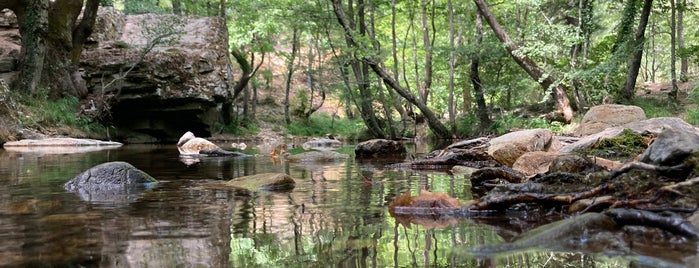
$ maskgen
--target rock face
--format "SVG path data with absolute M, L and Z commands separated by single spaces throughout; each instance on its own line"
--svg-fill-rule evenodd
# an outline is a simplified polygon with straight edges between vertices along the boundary
M 90 39 L 91 43 L 84 51 L 81 61 L 85 79 L 94 99 L 111 98 L 112 102 L 111 109 L 113 120 L 118 130 L 126 130 L 117 134 L 126 142 L 174 142 L 181 133 L 190 130 L 205 136 L 210 136 L 212 124 L 220 121 L 222 111 L 226 111 L 225 104 L 231 95 L 229 91 L 232 73 L 227 47 L 227 31 L 224 22 L 219 17 L 185 18 L 167 15 L 142 14 L 125 16 L 114 9 L 101 7 L 98 14 L 95 29 Z M 163 30 L 159 34 L 167 33 L 167 29 L 176 31 L 168 37 L 175 42 L 159 44 L 143 56 L 144 50 L 156 37 L 148 32 Z
M 600 132 L 610 127 L 620 126 L 629 123 L 647 119 L 645 113 L 640 107 L 635 106 L 612 104 L 593 106 L 584 116 L 580 124 L 575 133 L 578 136 L 585 136 Z
M 561 147 L 560 141 L 556 139 L 551 131 L 544 129 L 529 129 L 531 130 L 526 130 L 511 132 L 493 139 L 490 141 L 490 145 L 488 149 L 488 154 L 492 156 L 497 162 L 503 165 L 511 167 L 520 156 L 527 152 L 540 151 L 555 151 Z
M 400 142 L 382 139 L 373 139 L 371 140 L 365 141 L 358 144 L 355 149 L 355 157 L 359 159 L 376 158 L 392 158 L 405 156 L 407 152 L 404 146 Z
M 129 163 L 116 161 L 104 163 L 93 167 L 83 172 L 64 184 L 65 190 L 76 193 L 80 196 L 82 200 L 92 202 L 109 202 L 130 201 L 134 200 L 141 193 L 157 182 L 153 177 L 129 164 Z

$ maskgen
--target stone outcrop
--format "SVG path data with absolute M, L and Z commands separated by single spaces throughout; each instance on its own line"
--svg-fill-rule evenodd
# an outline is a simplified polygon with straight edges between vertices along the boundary
M 355 148 L 355 157 L 359 159 L 384 158 L 391 158 L 404 157 L 407 152 L 405 147 L 399 142 L 390 140 L 382 139 L 374 139 L 365 141 L 358 144 Z
M 222 111 L 226 111 L 225 104 L 231 96 L 229 89 L 232 73 L 228 52 L 226 24 L 219 17 L 179 17 L 171 15 L 140 14 L 126 16 L 111 8 L 100 8 L 93 33 L 81 59 L 81 67 L 84 71 L 84 76 L 95 103 L 108 97 L 111 101 L 111 113 L 120 138 L 128 142 L 174 142 L 181 133 L 190 130 L 208 137 L 212 134 L 211 125 L 221 120 Z M 170 33 L 162 41 L 170 39 L 174 42 L 157 44 L 144 56 L 143 50 L 159 35 L 148 34 L 156 30 L 160 35 Z
M 83 172 L 64 184 L 65 190 L 77 193 L 83 201 L 103 203 L 124 202 L 129 202 L 134 200 L 144 191 L 158 181 L 146 173 L 125 162 L 116 161 L 104 163 L 93 167 Z
M 668 128 L 663 130 L 648 148 L 644 152 L 641 157 L 641 161 L 647 163 L 662 166 L 675 166 L 683 163 L 687 157 L 699 151 L 699 134 L 695 131 L 689 131 L 680 129 Z
M 531 130 L 514 131 L 490 140 L 490 145 L 488 149 L 488 154 L 492 156 L 497 162 L 503 165 L 511 167 L 520 156 L 527 152 L 542 151 L 555 151 L 562 146 L 560 142 L 551 131 L 544 129 L 529 129 Z
M 646 116 L 644 111 L 640 107 L 636 106 L 613 104 L 593 106 L 583 117 L 579 127 L 575 131 L 576 136 L 585 136 L 603 131 L 608 128 L 619 126 L 629 123 L 645 120 Z

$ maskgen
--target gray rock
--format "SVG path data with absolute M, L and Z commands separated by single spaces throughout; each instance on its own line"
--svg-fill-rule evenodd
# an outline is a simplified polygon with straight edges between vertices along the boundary
M 406 155 L 407 151 L 405 147 L 399 142 L 390 140 L 382 139 L 373 139 L 371 140 L 365 141 L 358 144 L 355 148 L 355 157 L 360 159 L 371 158 L 389 158 L 402 157 Z
M 320 151 L 331 150 L 336 150 L 342 147 L 342 143 L 338 140 L 334 139 L 322 138 L 316 138 L 303 143 L 301 147 L 305 150 L 316 150 Z
M 662 166 L 672 166 L 680 164 L 689 156 L 693 153 L 699 151 L 699 134 L 695 131 L 689 131 L 681 129 L 666 128 L 657 136 L 653 142 L 644 152 L 641 157 L 641 162 Z
M 125 162 L 116 161 L 104 163 L 93 167 L 83 172 L 64 184 L 64 189 L 78 194 L 82 200 L 90 202 L 106 203 L 123 201 L 128 202 L 135 200 L 140 194 L 151 187 L 158 182 L 154 178 L 130 164 Z

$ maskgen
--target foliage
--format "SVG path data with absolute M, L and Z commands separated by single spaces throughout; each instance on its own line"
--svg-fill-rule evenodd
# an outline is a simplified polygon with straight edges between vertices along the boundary
M 542 118 L 532 118 L 524 116 L 519 116 L 513 113 L 507 113 L 502 116 L 494 120 L 491 126 L 491 131 L 498 135 L 504 134 L 510 132 L 514 130 L 522 129 L 526 129 L 541 128 L 550 130 L 555 133 L 566 133 L 566 126 L 559 122 L 550 122 Z
M 677 106 L 671 102 L 664 98 L 652 97 L 636 97 L 633 104 L 642 108 L 645 113 L 647 118 L 666 117 L 671 117 L 675 115 L 679 111 Z
M 290 134 L 298 136 L 308 136 L 313 137 L 324 136 L 327 134 L 332 134 L 338 137 L 351 140 L 359 138 L 365 128 L 364 123 L 360 120 L 356 120 L 336 117 L 323 113 L 318 113 L 311 116 L 308 121 L 293 122 L 287 127 Z
M 80 102 L 77 97 L 71 96 L 56 100 L 52 100 L 46 97 L 48 94 L 39 94 L 45 97 L 36 97 L 20 96 L 19 101 L 22 107 L 23 115 L 19 118 L 24 127 L 38 129 L 66 126 L 73 127 L 88 133 L 96 133 L 105 129 L 105 127 L 99 123 L 92 120 L 88 117 L 79 115 L 81 110 Z
M 234 118 L 232 122 L 228 125 L 224 125 L 217 121 L 212 127 L 213 130 L 217 132 L 222 132 L 233 135 L 238 136 L 256 135 L 260 131 L 258 125 L 245 121 L 240 118 Z

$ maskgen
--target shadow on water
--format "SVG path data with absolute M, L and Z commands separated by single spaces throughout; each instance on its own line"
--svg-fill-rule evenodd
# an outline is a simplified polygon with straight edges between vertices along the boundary
M 532 248 L 501 254 L 478 256 L 468 253 L 473 246 L 498 244 L 510 240 L 525 231 L 555 219 L 537 216 L 485 216 L 463 219 L 449 219 L 437 225 L 403 224 L 388 214 L 387 203 L 405 192 L 417 193 L 421 189 L 447 193 L 462 200 L 472 199 L 469 181 L 465 177 L 447 174 L 385 169 L 382 162 L 355 163 L 353 159 L 330 163 L 298 164 L 257 156 L 245 158 L 180 158 L 174 146 L 128 145 L 120 148 L 76 154 L 37 154 L 0 151 L 0 266 L 40 266 L 165 267 L 191 266 L 214 267 L 489 267 L 562 267 L 627 267 L 638 259 L 579 253 L 575 250 L 554 251 Z M 63 190 L 63 184 L 79 173 L 95 165 L 111 161 L 127 161 L 161 182 L 125 203 L 86 203 L 78 195 Z M 246 192 L 200 187 L 211 183 L 266 172 L 289 173 L 297 182 L 296 189 L 286 192 Z M 362 182 L 362 175 L 383 183 L 368 185 Z

